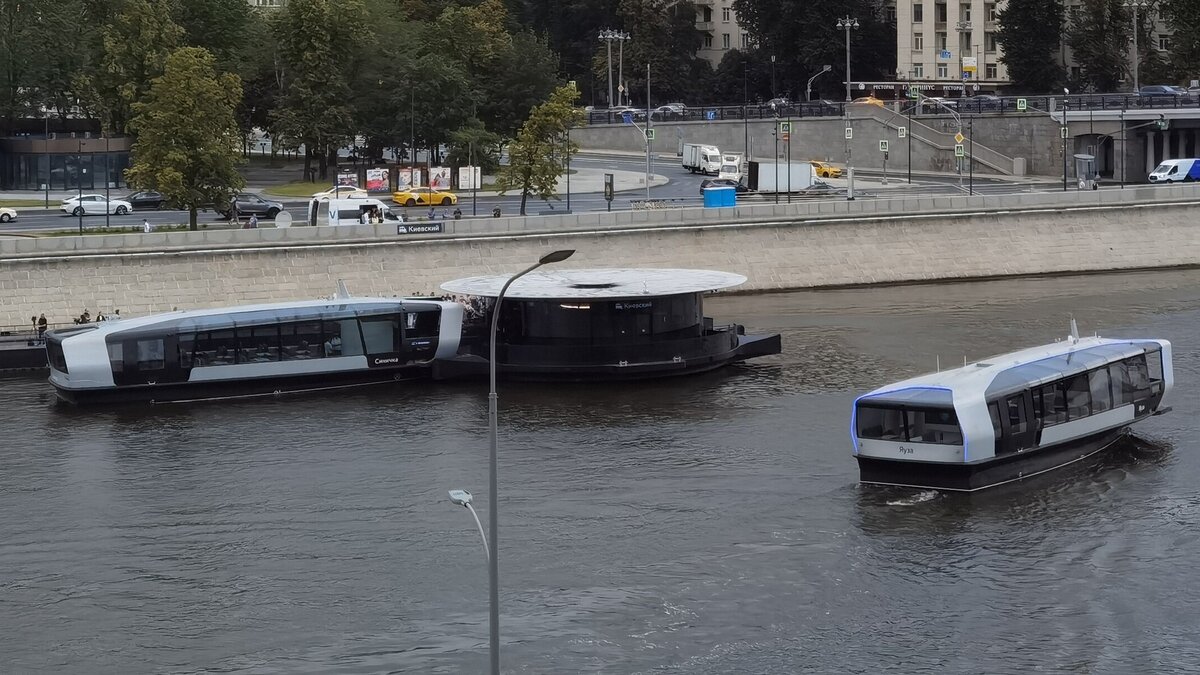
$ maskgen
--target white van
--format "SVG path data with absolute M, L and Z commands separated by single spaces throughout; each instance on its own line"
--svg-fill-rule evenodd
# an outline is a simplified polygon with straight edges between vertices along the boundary
M 1200 180 L 1200 160 L 1194 159 L 1166 159 L 1150 173 L 1148 177 L 1149 182 L 1154 183 L 1177 182 L 1188 182 Z
M 403 221 L 389 207 L 381 201 L 373 198 L 333 199 L 323 197 L 310 200 L 308 214 L 309 225 L 332 226 L 362 224 L 362 217 L 364 213 L 369 214 L 374 210 L 378 210 L 383 222 L 398 222 Z

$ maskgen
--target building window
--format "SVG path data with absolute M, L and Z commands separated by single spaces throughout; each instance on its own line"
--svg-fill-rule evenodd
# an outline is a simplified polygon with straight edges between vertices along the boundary
M 913 50 L 923 50 L 924 46 L 923 41 L 923 33 L 913 33 Z
M 971 47 L 972 43 L 972 32 L 962 32 L 960 35 L 960 46 L 959 48 L 962 56 L 968 56 L 972 55 L 972 51 Z
M 742 49 L 746 49 L 749 47 L 750 43 L 749 35 L 744 33 L 741 36 L 741 45 Z
M 998 79 L 998 68 L 996 64 L 986 64 L 985 69 L 985 73 L 986 79 L 990 80 L 994 80 Z
M 919 63 L 914 63 L 912 67 L 912 71 L 914 78 L 921 79 L 919 78 L 924 78 L 924 68 L 923 64 Z
M 727 7 L 722 7 L 722 21 L 726 23 L 730 22 L 730 9 Z
M 919 23 L 923 22 L 923 3 L 914 3 L 913 6 L 912 19 L 914 23 Z
M 986 3 L 985 6 L 987 21 L 994 22 L 998 20 L 998 15 L 997 5 L 994 3 Z
M 713 48 L 713 36 L 710 34 L 704 34 L 704 44 L 705 48 Z
M 1081 77 L 1081 66 L 1070 66 L 1071 77 L 1077 79 Z
M 731 45 L 730 33 L 722 33 L 722 49 L 730 49 Z
M 1161 51 L 1170 51 L 1170 36 L 1166 35 L 1158 35 L 1158 49 Z
M 960 4 L 960 20 L 964 22 L 968 22 L 972 21 L 971 12 L 971 4 Z
M 997 51 L 997 47 L 996 34 L 993 32 L 985 32 L 985 52 L 993 53 Z
M 886 17 L 887 21 L 894 25 L 897 21 L 897 8 L 893 5 L 889 5 L 886 9 Z
M 948 72 L 948 65 L 944 64 L 937 64 L 937 77 L 940 79 L 945 79 L 949 77 Z
M 948 12 L 946 3 L 937 3 L 935 6 L 935 22 L 940 23 L 946 23 Z
M 943 51 L 948 49 L 948 34 L 944 32 L 935 33 L 935 41 L 936 49 Z
M 708 23 L 712 21 L 712 9 L 706 6 L 702 8 L 702 23 Z

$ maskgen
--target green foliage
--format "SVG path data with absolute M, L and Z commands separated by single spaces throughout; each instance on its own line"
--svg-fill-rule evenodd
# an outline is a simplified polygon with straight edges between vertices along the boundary
M 616 29 L 622 26 L 617 11 L 619 0 L 508 0 L 509 7 L 519 22 L 544 39 L 549 49 L 560 57 L 561 72 L 565 79 L 578 81 L 583 92 L 603 92 L 606 87 L 606 75 L 597 76 L 593 67 L 593 59 L 596 53 L 598 31 L 605 29 Z M 600 94 L 598 99 L 602 101 L 605 94 Z M 598 101 L 588 99 L 592 104 Z
M 814 82 L 814 98 L 826 97 L 840 100 L 844 98 L 845 66 L 845 31 L 836 27 L 837 19 L 847 15 L 856 18 L 861 26 L 850 34 L 853 59 L 850 76 L 853 81 L 884 80 L 895 68 L 896 29 L 882 14 L 882 3 L 871 0 L 848 0 L 837 3 L 807 2 L 781 2 L 777 0 L 733 0 L 733 6 L 741 23 L 759 46 L 756 51 L 767 59 L 767 75 L 769 84 L 769 55 L 776 55 L 776 94 L 789 94 L 792 99 L 802 98 L 806 80 L 827 64 L 833 67 L 832 71 Z M 759 94 L 769 99 L 760 88 Z M 768 83 L 766 94 L 772 93 Z
M 450 134 L 447 161 L 452 167 L 473 165 L 479 166 L 484 174 L 494 173 L 499 166 L 499 148 L 502 140 L 499 135 L 488 130 L 477 120 L 473 120 L 466 125 Z
M 1081 68 L 1081 75 L 1075 87 L 1094 92 L 1116 92 L 1129 64 L 1129 47 L 1131 36 L 1131 18 L 1122 7 L 1122 0 L 1083 0 L 1081 5 L 1072 9 L 1069 18 L 1066 40 Z
M 1173 32 L 1170 44 L 1170 60 L 1176 76 L 1180 82 L 1200 77 L 1200 0 L 1172 0 L 1163 4 L 1161 9 L 1168 26 Z
M 515 189 L 521 192 L 520 214 L 525 216 L 527 199 L 532 194 L 546 201 L 555 197 L 558 177 L 564 173 L 564 161 L 577 150 L 575 143 L 566 141 L 567 130 L 581 122 L 582 113 L 575 105 L 579 93 L 575 87 L 568 85 L 556 89 L 546 101 L 534 108 L 508 149 L 509 163 L 501 168 L 496 185 L 497 190 L 502 194 Z
M 1006 67 L 1015 91 L 1023 93 L 1047 93 L 1059 90 L 1065 80 L 1065 73 L 1059 62 L 1059 53 L 1063 26 L 1063 6 L 1061 0 L 1009 0 L 998 15 L 999 27 L 996 38 L 1003 52 L 1000 59 Z
M 102 29 L 102 49 L 98 66 L 81 75 L 77 86 L 93 111 L 100 116 L 104 129 L 109 133 L 125 133 L 132 117 L 133 105 L 145 99 L 153 79 L 162 73 L 162 68 L 168 54 L 182 43 L 185 31 L 172 21 L 170 4 L 165 0 L 125 0 L 121 11 L 112 22 Z
M 185 31 L 188 44 L 205 48 L 216 57 L 219 70 L 238 72 L 240 58 L 252 43 L 261 43 L 265 33 L 251 33 L 251 10 L 246 0 L 181 0 L 176 6 L 176 21 Z
M 240 80 L 235 74 L 216 74 L 214 57 L 204 49 L 190 47 L 177 49 L 166 58 L 163 75 L 154 80 L 145 102 L 134 104 L 135 117 L 132 124 L 138 136 L 133 148 L 134 163 L 125 174 L 130 186 L 162 192 L 171 206 L 188 209 L 191 229 L 196 230 L 198 208 L 223 201 L 245 185 L 237 170 L 239 133 L 234 113 L 242 95 Z

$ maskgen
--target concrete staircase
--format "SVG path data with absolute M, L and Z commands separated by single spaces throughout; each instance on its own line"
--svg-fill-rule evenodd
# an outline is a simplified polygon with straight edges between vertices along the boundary
M 913 139 L 938 150 L 953 152 L 956 142 L 953 134 L 957 132 L 957 125 L 949 120 L 952 131 L 940 131 L 915 118 L 910 118 L 889 108 L 872 105 L 856 105 L 852 112 L 852 117 L 860 119 L 873 119 L 888 128 L 893 129 L 903 126 L 908 127 L 908 133 Z M 1024 158 L 1012 158 L 976 142 L 963 144 L 967 157 L 1003 175 L 1022 176 L 1026 174 Z M 963 132 L 965 136 L 967 131 L 964 125 Z

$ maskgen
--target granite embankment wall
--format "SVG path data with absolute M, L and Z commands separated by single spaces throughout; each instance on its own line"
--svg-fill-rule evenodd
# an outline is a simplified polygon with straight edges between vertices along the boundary
M 975 197 L 918 198 L 703 209 L 588 214 L 526 219 L 495 219 L 447 223 L 448 234 L 403 236 L 383 226 L 234 230 L 95 237 L 0 240 L 0 325 L 25 325 L 31 316 L 44 312 L 53 321 L 65 321 L 87 308 L 93 313 L 119 308 L 125 316 L 165 310 L 328 296 L 342 278 L 356 295 L 402 295 L 437 292 L 440 282 L 464 276 L 514 272 L 551 249 L 572 248 L 579 252 L 562 267 L 643 266 L 713 268 L 747 275 L 746 291 L 1200 264 L 1197 216 L 1200 211 L 1200 187 L 1189 187 Z

